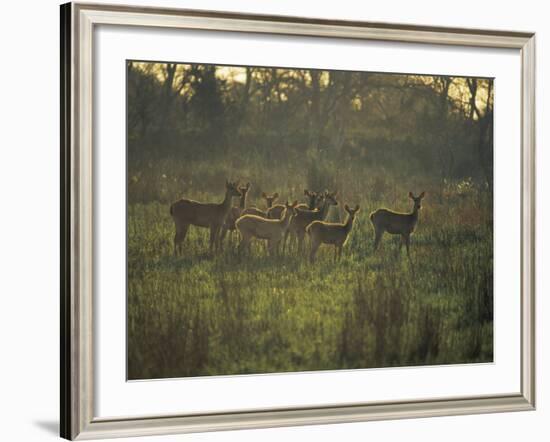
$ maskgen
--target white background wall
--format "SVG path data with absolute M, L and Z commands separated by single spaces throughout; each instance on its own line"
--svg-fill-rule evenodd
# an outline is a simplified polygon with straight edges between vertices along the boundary
M 0 441 L 32 441 L 55 440 L 58 432 L 59 309 L 58 305 L 59 215 L 58 179 L 59 77 L 58 1 L 49 0 L 3 2 L 0 18 L 0 284 L 0 349 L 0 404 L 1 408 Z M 534 412 L 439 418 L 265 430 L 246 431 L 152 438 L 137 440 L 238 441 L 333 441 L 392 440 L 423 441 L 539 441 L 548 440 L 550 432 L 550 408 L 546 400 L 550 391 L 544 375 L 549 369 L 549 346 L 544 344 L 550 337 L 550 328 L 545 320 L 550 286 L 550 273 L 546 267 L 550 235 L 542 229 L 550 222 L 550 181 L 544 173 L 550 169 L 550 156 L 545 149 L 550 132 L 548 128 L 550 91 L 546 83 L 550 78 L 550 16 L 543 1 L 529 0 L 515 2 L 464 0 L 456 2 L 395 0 L 383 2 L 340 0 L 331 2 L 279 0 L 250 1 L 244 0 L 128 1 L 137 4 L 321 17 L 345 19 L 529 31 L 537 32 L 537 135 L 538 157 L 537 266 L 538 411 Z

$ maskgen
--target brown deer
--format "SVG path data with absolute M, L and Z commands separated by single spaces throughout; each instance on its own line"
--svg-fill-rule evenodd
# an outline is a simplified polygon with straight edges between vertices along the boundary
M 307 226 L 306 231 L 309 235 L 311 239 L 310 262 L 314 263 L 317 251 L 321 244 L 327 244 L 335 246 L 334 260 L 341 258 L 342 250 L 348 239 L 353 226 L 354 220 L 360 208 L 358 204 L 353 210 L 346 204 L 344 208 L 349 215 L 344 223 L 330 223 L 322 221 L 315 221 Z
M 421 202 L 425 195 L 423 191 L 417 198 L 410 191 L 408 197 L 413 200 L 414 204 L 412 211 L 409 213 L 400 213 L 385 209 L 379 209 L 370 214 L 370 219 L 373 225 L 375 232 L 374 250 L 376 251 L 385 232 L 395 235 L 401 235 L 399 250 L 401 250 L 403 243 L 406 245 L 407 254 L 410 258 L 409 252 L 410 244 L 410 237 L 415 230 L 418 220 L 421 207 Z
M 313 210 L 320 207 L 319 206 L 322 202 L 324 197 L 322 192 L 318 193 L 304 188 L 304 194 L 307 198 L 307 203 L 301 203 L 295 208 L 300 209 L 304 209 Z
M 268 195 L 264 192 L 260 195 L 265 199 L 267 204 L 267 208 L 265 211 L 254 206 L 245 209 L 240 215 L 254 215 L 259 216 L 265 218 L 269 218 L 268 213 L 269 209 L 273 207 L 273 203 L 278 199 L 279 195 L 277 192 L 271 195 Z M 282 209 L 281 212 L 282 214 Z M 284 210 L 284 206 L 283 207 Z
M 246 207 L 248 193 L 251 187 L 249 182 L 244 186 L 240 186 L 239 189 L 241 195 L 240 198 L 238 207 L 231 207 L 224 224 L 221 230 L 220 237 L 220 243 L 223 244 L 224 239 L 228 231 L 233 232 L 236 230 L 235 224 L 236 220 L 240 217 Z
M 245 215 L 239 218 L 235 223 L 237 228 L 241 235 L 241 242 L 238 250 L 242 251 L 249 248 L 249 244 L 253 238 L 267 240 L 269 253 L 273 254 L 278 250 L 278 245 L 283 238 L 288 227 L 296 212 L 297 200 L 291 204 L 287 203 L 280 219 L 268 219 L 254 215 Z
M 306 209 L 313 210 L 318 207 L 319 202 L 320 198 L 316 192 L 310 191 L 308 189 L 304 189 L 304 194 L 307 198 L 307 203 L 300 203 L 295 209 Z M 283 210 L 285 209 L 285 205 L 277 205 L 273 206 L 274 199 L 270 202 L 263 193 L 263 195 L 266 199 L 268 203 L 268 208 L 267 213 L 269 218 L 276 219 L 280 218 Z M 277 192 L 272 196 L 278 196 Z
M 219 247 L 219 233 L 232 206 L 232 198 L 241 196 L 238 188 L 238 184 L 226 181 L 226 190 L 223 202 L 219 203 L 203 203 L 187 199 L 181 199 L 173 203 L 170 207 L 170 213 L 174 221 L 176 230 L 174 241 L 174 251 L 175 257 L 182 253 L 182 245 L 190 225 L 208 228 L 210 229 L 210 251 L 212 252 L 215 247 Z
M 339 205 L 336 199 L 337 192 L 331 193 L 325 191 L 323 195 L 323 202 L 320 208 L 314 210 L 302 209 L 298 209 L 296 215 L 292 220 L 288 229 L 286 232 L 283 244 L 283 252 L 284 252 L 288 235 L 292 234 L 297 237 L 298 245 L 298 250 L 300 253 L 303 249 L 303 244 L 306 232 L 306 227 L 314 221 L 324 221 L 328 214 L 331 205 L 335 206 Z

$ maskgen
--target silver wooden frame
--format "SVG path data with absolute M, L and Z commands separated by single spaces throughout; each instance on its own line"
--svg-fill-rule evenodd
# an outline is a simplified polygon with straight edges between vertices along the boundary
M 527 410 L 535 408 L 535 120 L 535 35 L 527 33 L 445 28 L 346 21 L 333 21 L 303 18 L 200 11 L 74 3 L 61 5 L 61 437 L 73 440 L 174 433 L 333 423 L 419 417 Z M 521 55 L 522 74 L 521 79 L 521 171 L 522 175 L 521 228 L 521 323 L 521 391 L 489 396 L 457 397 L 435 400 L 382 402 L 341 405 L 322 405 L 312 408 L 246 410 L 239 412 L 102 419 L 94 416 L 92 305 L 92 223 L 93 217 L 92 152 L 93 27 L 100 24 L 216 30 L 237 32 L 329 37 L 517 49 Z

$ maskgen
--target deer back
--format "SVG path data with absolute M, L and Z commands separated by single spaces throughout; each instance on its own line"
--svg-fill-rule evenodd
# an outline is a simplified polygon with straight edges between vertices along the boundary
M 248 237 L 255 237 L 261 239 L 266 239 L 271 240 L 275 238 L 280 238 L 284 231 L 282 227 L 282 220 L 270 219 L 254 215 L 243 215 L 236 222 L 236 227 L 243 236 Z
M 391 234 L 406 234 L 411 233 L 414 229 L 418 218 L 414 214 L 406 213 L 401 213 L 389 210 L 390 209 L 379 209 L 371 215 L 371 220 L 373 224 L 377 229 L 381 229 Z

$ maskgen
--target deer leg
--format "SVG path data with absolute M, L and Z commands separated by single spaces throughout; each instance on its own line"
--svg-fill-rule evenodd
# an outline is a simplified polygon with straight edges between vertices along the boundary
M 274 241 L 274 251 L 276 256 L 279 256 L 280 254 L 280 247 L 281 239 L 277 239 L 279 240 Z
M 277 254 L 278 249 L 279 241 L 273 240 L 269 240 L 268 242 L 268 246 L 269 252 L 271 256 L 276 256 Z
M 241 240 L 241 241 L 238 247 L 238 253 L 240 254 L 245 252 L 246 251 L 247 251 L 250 240 L 250 239 L 247 235 L 246 237 L 243 233 Z
M 221 240 L 221 233 L 223 226 L 218 226 L 216 234 L 216 238 L 215 247 L 217 251 L 221 251 L 223 246 Z
M 400 256 L 403 244 L 405 243 L 405 237 L 404 235 L 400 235 L 399 247 L 398 249 L 397 256 Z M 408 251 L 408 248 L 407 249 Z
M 221 247 L 222 249 L 224 240 L 229 229 L 228 227 L 224 225 L 221 229 L 220 232 L 219 237 L 220 249 Z M 231 233 L 230 231 L 229 242 L 231 242 Z
M 179 229 L 177 224 L 176 224 L 175 228 L 174 241 L 173 239 L 174 252 L 174 256 L 177 257 L 178 255 L 178 247 L 180 239 L 180 229 Z
M 188 224 L 187 224 L 180 227 L 181 226 L 176 226 L 176 233 L 174 239 L 174 255 L 177 256 L 182 254 L 183 252 L 183 242 L 186 236 L 189 226 Z
M 174 248 L 174 256 L 177 257 L 178 255 L 178 246 L 179 236 L 177 230 L 174 236 L 174 242 L 173 240 Z
M 301 254 L 303 253 L 304 243 L 304 236 L 305 236 L 303 232 L 299 232 L 298 235 L 298 253 Z
M 219 233 L 219 227 L 214 225 L 213 224 L 210 228 L 210 238 L 209 242 L 210 248 L 210 252 L 213 253 L 218 239 Z
M 289 234 L 288 228 L 284 233 L 282 249 L 283 254 L 285 253 L 286 245 Z
M 380 242 L 384 233 L 384 231 L 375 229 L 375 234 L 374 251 L 375 251 L 378 249 Z
M 342 250 L 343 246 L 341 245 L 337 247 L 338 253 L 338 260 L 340 260 L 342 255 Z
M 405 237 L 405 242 L 407 253 L 408 260 L 411 267 L 412 273 L 414 277 L 415 275 L 415 271 L 413 263 L 411 259 L 409 251 L 410 247 L 410 235 L 409 235 Z
M 316 241 L 312 241 L 311 245 L 310 256 L 310 262 L 312 265 L 315 261 L 315 256 L 320 245 L 321 244 Z

